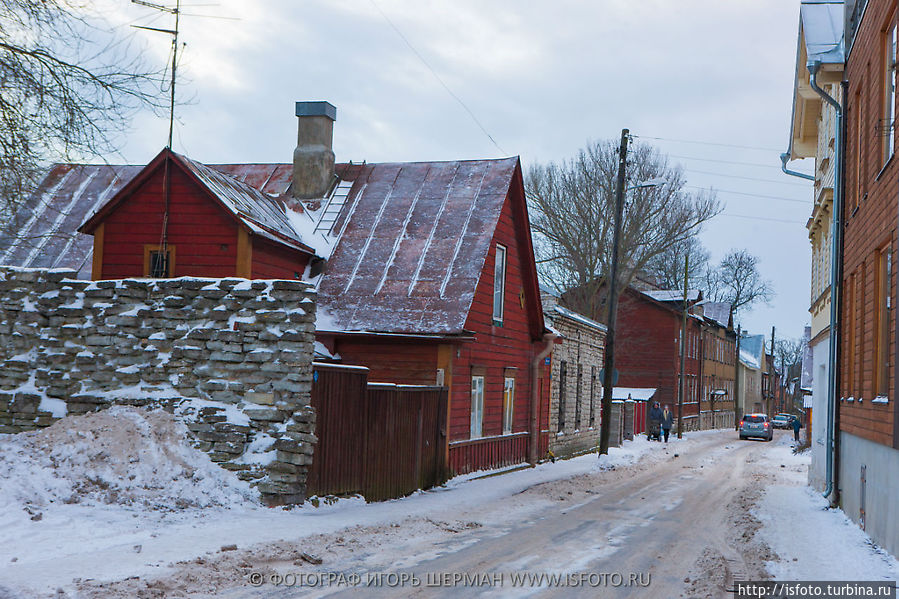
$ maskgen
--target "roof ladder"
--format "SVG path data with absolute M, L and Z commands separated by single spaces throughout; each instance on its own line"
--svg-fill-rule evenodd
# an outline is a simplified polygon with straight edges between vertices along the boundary
M 329 235 L 351 191 L 354 181 L 339 180 L 336 186 L 333 187 L 327 203 L 315 228 L 314 233 L 322 232 Z

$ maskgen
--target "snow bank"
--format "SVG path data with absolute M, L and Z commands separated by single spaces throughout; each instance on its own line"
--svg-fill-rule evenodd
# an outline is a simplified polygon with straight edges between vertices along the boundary
M 0 435 L 0 509 L 15 507 L 37 507 L 65 503 L 130 505 L 159 510 L 175 510 L 189 507 L 232 506 L 255 503 L 255 494 L 248 485 L 213 463 L 208 456 L 189 445 L 187 427 L 162 410 L 148 411 L 126 406 L 115 406 L 101 412 L 66 418 L 43 430 L 15 435 Z

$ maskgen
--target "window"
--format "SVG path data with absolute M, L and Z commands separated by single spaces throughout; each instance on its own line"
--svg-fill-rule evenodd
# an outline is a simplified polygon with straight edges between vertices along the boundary
M 144 245 L 144 276 L 154 278 L 168 278 L 172 276 L 175 269 L 175 246 L 171 245 L 167 245 L 163 251 L 162 247 L 157 245 Z
M 505 377 L 504 380 L 503 405 L 503 434 L 511 434 L 513 425 L 514 395 L 515 379 L 511 377 Z
M 875 317 L 875 387 L 874 392 L 876 396 L 886 396 L 889 392 L 889 355 L 888 346 L 889 342 L 891 260 L 891 244 L 877 251 L 877 260 L 876 294 Z
M 883 118 L 881 131 L 883 138 L 883 161 L 884 165 L 891 158 L 894 152 L 894 140 L 895 136 L 894 127 L 896 92 L 896 79 L 897 27 L 893 18 L 891 23 L 884 35 L 883 60 Z
M 484 376 L 472 376 L 471 383 L 471 408 L 470 439 L 480 438 L 483 434 L 484 393 Z
M 582 364 L 579 363 L 577 369 L 576 403 L 575 408 L 575 421 L 574 425 L 575 429 L 580 429 L 581 423 L 581 407 L 582 383 L 583 369 Z
M 495 323 L 501 324 L 503 320 L 504 300 L 506 265 L 506 247 L 497 244 L 495 254 L 494 277 L 493 302 L 493 319 Z
M 567 361 L 561 361 L 560 364 L 559 383 L 558 400 L 558 431 L 563 431 L 565 428 L 565 410 L 566 388 L 567 366 Z

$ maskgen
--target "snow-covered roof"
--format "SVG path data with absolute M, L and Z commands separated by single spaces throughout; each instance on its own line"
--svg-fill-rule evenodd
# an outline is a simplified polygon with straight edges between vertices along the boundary
M 633 400 L 644 401 L 650 400 L 655 394 L 657 389 L 655 388 L 641 388 L 619 387 L 614 387 L 612 395 L 613 400 L 626 400 L 629 398 Z
M 684 295 L 683 290 L 648 290 L 641 292 L 656 300 L 664 302 L 679 301 L 683 301 Z M 687 301 L 695 301 L 699 299 L 701 291 L 693 289 L 695 290 L 687 290 Z
M 703 316 L 707 319 L 711 320 L 723 327 L 728 327 L 730 322 L 731 306 L 728 302 L 719 302 L 703 301 L 701 303 Z
M 607 327 L 603 324 L 588 318 L 580 314 L 557 305 L 552 308 L 553 311 L 562 316 L 592 328 L 602 331 L 607 331 Z
M 757 370 L 761 369 L 765 339 L 764 335 L 756 335 L 752 336 L 745 336 L 740 339 L 740 362 L 745 366 L 752 369 Z
M 204 186 L 215 195 L 221 204 L 256 234 L 280 243 L 291 242 L 303 249 L 309 249 L 311 240 L 305 239 L 293 224 L 288 212 L 296 212 L 299 208 L 288 209 L 280 199 L 269 196 L 248 184 L 232 177 L 225 173 L 173 152 L 174 156 L 197 177 Z
M 800 9 L 801 26 L 806 48 L 808 62 L 819 61 L 823 64 L 832 63 L 842 63 L 844 59 L 844 0 L 803 0 Z

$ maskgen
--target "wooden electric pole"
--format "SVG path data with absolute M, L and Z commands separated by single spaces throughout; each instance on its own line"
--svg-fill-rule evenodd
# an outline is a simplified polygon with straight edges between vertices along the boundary
M 688 296 L 688 279 L 689 255 L 686 255 L 685 260 L 682 320 L 680 356 L 680 387 L 678 399 L 677 414 L 677 438 L 682 440 L 683 432 L 683 406 L 686 386 L 685 381 L 686 336 L 687 332 Z
M 616 199 L 613 229 L 612 251 L 610 271 L 607 283 L 608 296 L 607 327 L 605 342 L 601 420 L 600 443 L 599 455 L 608 454 L 612 406 L 614 358 L 615 327 L 617 316 L 618 292 L 617 286 L 618 272 L 618 248 L 620 241 L 624 202 L 627 152 L 629 137 L 629 129 L 622 129 L 619 151 L 618 177 L 616 187 Z

